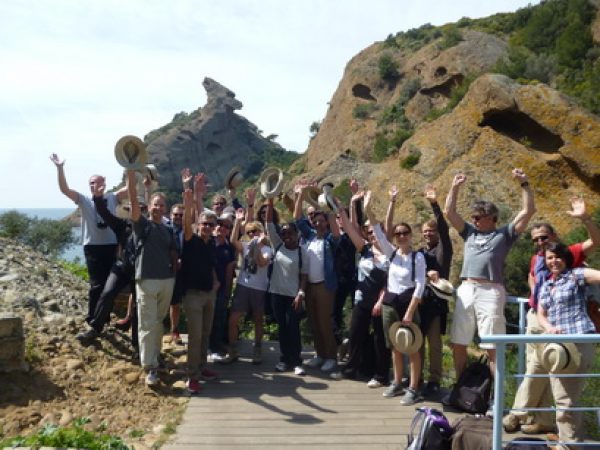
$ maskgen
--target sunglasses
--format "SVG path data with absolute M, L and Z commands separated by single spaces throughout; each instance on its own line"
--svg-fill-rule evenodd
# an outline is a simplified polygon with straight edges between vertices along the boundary
M 258 233 L 258 230 L 254 229 L 253 229 L 246 230 L 246 233 L 249 234 L 253 234 Z
M 411 234 L 411 232 L 409 231 L 397 231 L 393 234 L 396 236 L 407 236 Z
M 204 226 L 215 227 L 216 225 L 215 223 L 211 222 L 201 222 L 201 225 Z
M 172 216 L 177 217 L 183 217 L 183 213 L 172 213 Z
M 472 215 L 471 218 L 474 221 L 478 221 L 482 219 L 483 218 L 488 217 L 488 215 Z
M 536 243 L 540 241 L 545 242 L 549 239 L 549 236 L 545 235 L 542 235 L 535 238 L 533 238 L 530 240 L 534 243 Z

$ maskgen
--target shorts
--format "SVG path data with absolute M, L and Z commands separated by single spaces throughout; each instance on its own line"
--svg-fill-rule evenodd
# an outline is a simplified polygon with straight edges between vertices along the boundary
M 264 314 L 266 291 L 257 290 L 238 284 L 237 284 L 234 296 L 232 301 L 231 312 L 240 312 L 247 313 L 251 311 L 255 314 Z
M 504 314 L 506 299 L 506 293 L 503 285 L 495 283 L 480 283 L 464 280 L 457 290 L 456 301 L 453 317 L 451 332 L 451 343 L 468 346 L 473 340 L 476 330 L 480 336 L 506 333 L 506 320 Z M 495 349 L 495 344 L 480 344 L 481 349 Z
M 386 347 L 389 349 L 392 349 L 392 345 L 389 336 L 389 330 L 391 326 L 394 322 L 399 321 L 403 318 L 409 306 L 409 302 L 402 302 L 398 308 L 390 305 L 382 304 L 382 313 L 383 329 L 385 340 Z M 420 319 L 417 307 L 413 316 L 413 322 L 419 325 Z

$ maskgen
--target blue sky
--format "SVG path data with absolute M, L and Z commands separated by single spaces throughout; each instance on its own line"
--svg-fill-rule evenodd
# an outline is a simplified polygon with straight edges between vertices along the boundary
M 206 75 L 229 87 L 245 106 L 240 112 L 267 134 L 279 134 L 278 143 L 291 150 L 304 152 L 308 144 L 310 123 L 322 119 L 349 59 L 364 48 L 394 33 L 429 23 L 439 25 L 465 17 L 481 17 L 526 6 L 527 0 L 484 1 L 324 0 L 291 1 L 275 0 L 190 1 L 114 0 L 3 0 L 0 4 L 0 153 L 2 208 L 23 207 L 68 207 L 73 204 L 58 191 L 55 168 L 47 157 L 54 152 L 65 158 L 67 179 L 72 188 L 85 192 L 89 175 L 99 173 L 106 175 L 109 187 L 118 183 L 122 172 L 113 155 L 114 143 L 125 133 L 141 136 L 169 122 L 176 112 L 194 110 L 206 101 L 202 80 Z

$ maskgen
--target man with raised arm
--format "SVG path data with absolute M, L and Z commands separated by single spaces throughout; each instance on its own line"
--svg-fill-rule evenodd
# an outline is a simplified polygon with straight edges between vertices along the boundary
M 65 160 L 61 160 L 57 154 L 51 154 L 50 159 L 57 167 L 58 184 L 61 192 L 79 206 L 81 214 L 81 220 L 82 240 L 85 259 L 89 277 L 88 310 L 86 320 L 89 324 L 93 317 L 97 303 L 116 257 L 117 249 L 117 239 L 114 233 L 102 219 L 96 210 L 91 196 L 88 197 L 70 188 L 67 182 L 64 170 Z M 127 196 L 127 189 L 123 188 L 115 193 L 108 193 L 104 195 L 104 200 L 109 211 L 114 214 L 119 201 Z M 100 175 L 92 175 L 89 180 L 90 193 L 93 194 L 96 189 L 106 187 L 105 178 Z
M 148 208 L 150 219 L 146 219 L 141 213 L 136 190 L 135 171 L 127 170 L 127 186 L 131 204 L 130 211 L 130 218 L 133 223 L 134 239 L 139 252 L 135 262 L 135 273 L 139 328 L 140 361 L 142 366 L 147 373 L 146 383 L 149 387 L 158 384 L 158 359 L 162 344 L 163 328 L 163 320 L 168 312 L 173 290 L 175 278 L 175 272 L 178 255 L 173 233 L 169 227 L 163 223 L 163 217 L 166 211 L 166 199 L 162 193 L 155 193 L 151 196 Z
M 512 412 L 503 417 L 503 424 L 506 432 L 515 432 L 519 430 L 526 434 L 538 434 L 556 430 L 554 413 L 550 411 L 540 411 L 530 412 L 517 410 L 523 408 L 542 408 L 552 406 L 553 400 L 549 378 L 540 378 L 524 377 L 516 393 Z M 541 287 L 550 276 L 550 272 L 545 263 L 545 249 L 551 242 L 559 242 L 559 238 L 552 225 L 545 222 L 533 224 L 531 228 L 531 239 L 536 252 L 531 258 L 529 275 L 528 279 L 531 293 L 529 300 L 530 309 L 527 314 L 527 334 L 540 334 L 545 332 L 538 322 L 537 314 L 538 298 Z M 587 212 L 584 200 L 580 197 L 570 197 L 571 210 L 566 213 L 574 218 L 581 220 L 587 231 L 589 236 L 588 240 L 570 245 L 568 249 L 573 258 L 572 268 L 582 267 L 587 256 L 597 249 L 600 243 L 600 229 Z M 537 349 L 545 344 L 526 344 L 526 374 L 548 373 L 539 360 Z
M 451 332 L 455 371 L 457 380 L 467 365 L 467 346 L 472 342 L 476 330 L 480 336 L 495 334 L 503 334 L 507 331 L 504 310 L 506 295 L 504 285 L 503 268 L 506 257 L 512 245 L 526 228 L 529 221 L 535 212 L 533 193 L 525 174 L 521 169 L 514 168 L 511 175 L 520 183 L 522 194 L 522 208 L 511 222 L 497 229 L 499 209 L 490 201 L 478 200 L 471 205 L 471 215 L 472 223 L 467 223 L 455 210 L 460 187 L 468 180 L 463 173 L 456 174 L 446 200 L 445 211 L 447 219 L 465 241 L 462 268 L 460 276 L 462 282 L 458 290 Z M 494 345 L 481 343 L 480 347 L 486 350 L 492 372 L 494 373 L 496 352 Z

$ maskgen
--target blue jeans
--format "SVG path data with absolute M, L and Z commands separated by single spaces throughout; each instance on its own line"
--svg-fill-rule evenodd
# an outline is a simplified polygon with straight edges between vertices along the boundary
M 279 330 L 280 351 L 281 351 L 280 361 L 291 367 L 299 366 L 302 362 L 301 355 L 300 316 L 294 309 L 293 304 L 294 298 L 271 293 L 270 295 L 272 304 L 273 313 L 278 324 Z

